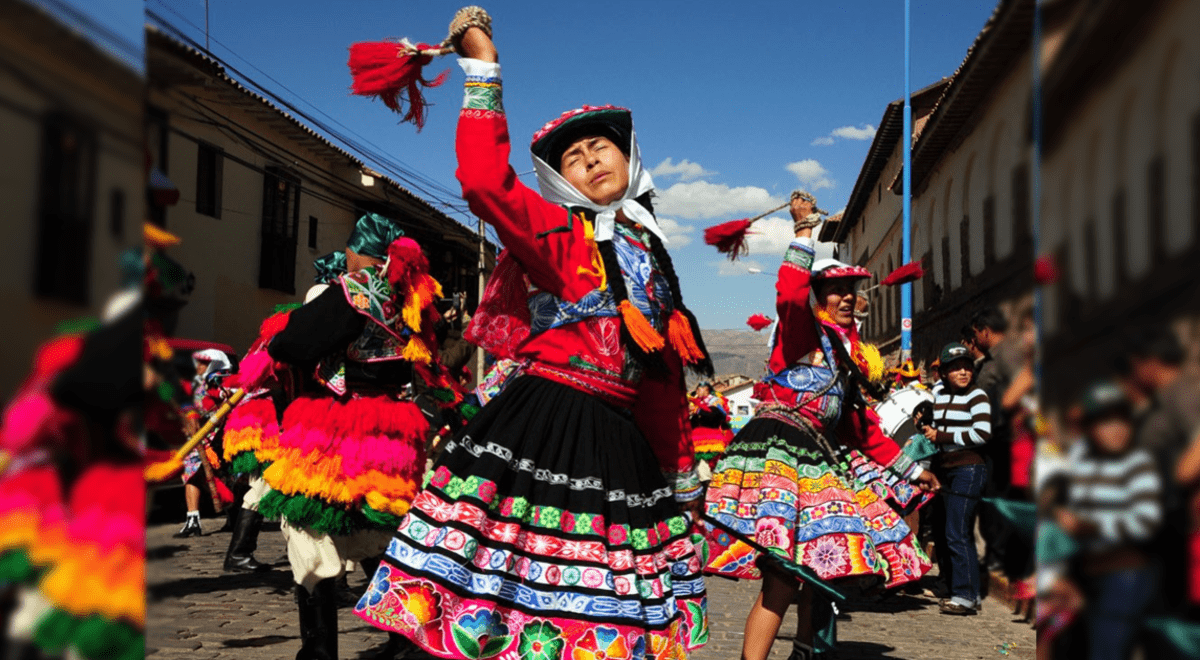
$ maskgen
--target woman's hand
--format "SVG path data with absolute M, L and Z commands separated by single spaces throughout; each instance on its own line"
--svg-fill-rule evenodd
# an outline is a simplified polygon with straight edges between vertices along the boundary
M 934 427 L 926 425 L 922 430 L 922 434 L 931 442 L 937 443 L 937 431 Z
M 811 201 L 797 196 L 792 199 L 789 210 L 793 219 L 794 227 L 798 227 L 800 223 L 804 222 L 815 210 L 815 204 Z M 798 238 L 806 238 L 811 237 L 813 227 L 803 227 L 795 230 L 795 236 Z
M 923 492 L 937 492 L 940 488 L 940 482 L 931 470 L 924 470 L 919 476 L 915 478 L 914 482 Z
M 476 27 L 470 27 L 464 34 L 459 43 L 459 51 L 465 57 L 493 63 L 498 62 L 498 52 L 491 38 L 483 29 Z
M 698 498 L 681 503 L 681 507 L 685 513 L 687 513 L 695 525 L 699 525 L 701 521 L 701 511 L 704 500 L 701 498 Z

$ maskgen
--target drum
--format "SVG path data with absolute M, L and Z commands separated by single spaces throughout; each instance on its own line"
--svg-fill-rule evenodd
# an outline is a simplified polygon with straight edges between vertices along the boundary
M 913 419 L 914 412 L 923 402 L 932 405 L 934 398 L 933 394 L 927 390 L 910 386 L 894 392 L 881 402 L 875 406 L 874 410 L 879 415 L 881 428 L 885 434 L 902 444 L 911 436 L 919 432 Z

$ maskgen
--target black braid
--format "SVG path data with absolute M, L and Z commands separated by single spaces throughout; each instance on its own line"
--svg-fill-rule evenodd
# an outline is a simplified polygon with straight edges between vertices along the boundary
M 606 241 L 597 241 L 598 250 L 602 258 L 605 270 L 607 283 L 617 305 L 624 301 L 628 300 L 628 293 L 618 259 L 611 240 Z M 646 370 L 658 373 L 666 373 L 666 364 L 659 352 L 648 353 L 639 346 L 629 333 L 622 317 L 618 313 L 618 319 L 622 344 L 629 352 L 632 357 Z
M 649 232 L 652 256 L 668 282 L 671 292 L 673 307 L 681 312 L 687 320 L 697 344 L 704 356 L 696 365 L 687 365 L 698 374 L 711 378 L 714 374 L 714 366 L 705 344 L 696 317 L 684 306 L 680 285 L 670 256 L 660 238 L 652 232 Z M 635 199 L 653 213 L 653 208 L 650 198 L 652 192 L 648 192 Z

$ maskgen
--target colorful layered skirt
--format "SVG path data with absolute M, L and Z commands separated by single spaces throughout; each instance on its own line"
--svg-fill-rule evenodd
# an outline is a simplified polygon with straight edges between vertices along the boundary
M 69 523 L 65 537 L 70 549 L 60 554 L 46 569 L 37 586 L 52 607 L 37 625 L 35 641 L 48 654 L 60 655 L 69 647 L 79 656 L 90 659 L 136 660 L 144 657 L 145 602 L 145 482 L 140 462 L 127 463 L 98 463 L 87 467 L 71 488 Z
M 348 536 L 360 530 L 395 530 L 417 492 L 424 472 L 428 423 L 415 404 L 385 395 L 338 397 L 321 395 L 299 397 L 288 406 L 281 425 L 282 429 L 271 463 L 261 475 L 271 489 L 259 503 L 259 512 L 268 518 L 282 518 L 295 527 L 304 527 L 333 536 Z
M 270 463 L 278 447 L 280 432 L 275 404 L 269 393 L 251 394 L 231 410 L 225 422 L 222 443 L 227 470 L 231 476 L 259 476 Z
M 706 494 L 705 519 L 713 528 L 707 572 L 725 577 L 759 579 L 764 568 L 810 581 L 814 577 L 843 594 L 879 586 L 893 587 L 918 579 L 932 567 L 913 533 L 885 498 L 891 493 L 863 480 L 862 466 L 852 466 L 845 455 L 831 456 L 812 428 L 805 428 L 773 418 L 755 418 L 739 433 L 718 462 Z
M 547 660 L 598 658 L 681 658 L 707 641 L 706 608 L 702 562 L 693 543 L 687 518 L 681 514 L 652 450 L 627 413 L 575 389 L 534 376 L 520 376 L 480 412 L 439 458 L 428 486 L 417 496 L 355 612 L 378 628 L 403 633 L 436 657 Z
M 48 455 L 45 461 L 37 461 L 27 466 L 10 466 L 0 482 L 0 586 L 30 584 L 38 578 L 42 570 L 71 549 L 66 540 L 67 516 L 67 504 L 58 470 L 48 460 Z

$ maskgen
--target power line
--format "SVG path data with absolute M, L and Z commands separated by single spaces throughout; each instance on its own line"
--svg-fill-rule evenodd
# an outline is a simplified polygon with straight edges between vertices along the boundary
M 213 54 L 153 11 L 149 9 L 146 13 L 192 47 L 203 52 L 262 93 L 323 130 L 386 171 L 446 205 L 467 216 L 472 217 L 441 198 L 441 194 L 460 200 L 459 195 L 399 160 L 384 155 L 378 147 L 320 109 L 218 40 L 212 40 L 299 100 L 347 131 L 363 141 L 359 142 L 334 129 L 329 125 L 300 109 L 251 77 Z M 168 6 L 164 7 L 197 30 L 201 28 Z

